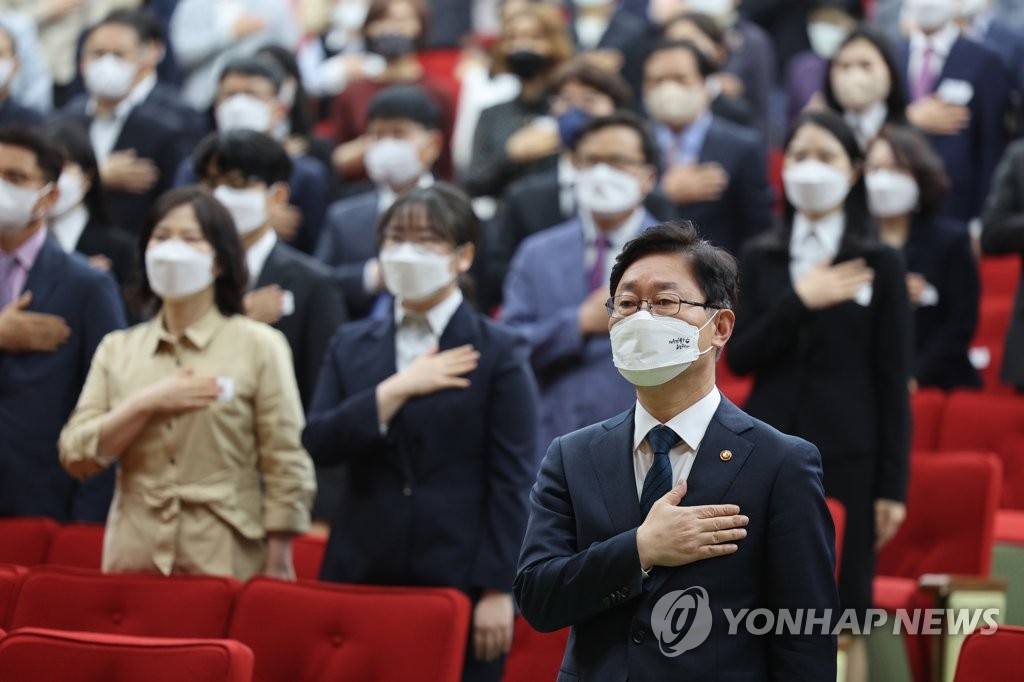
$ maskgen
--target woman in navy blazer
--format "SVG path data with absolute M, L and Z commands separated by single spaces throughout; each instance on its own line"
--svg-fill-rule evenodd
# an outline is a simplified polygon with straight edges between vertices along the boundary
M 393 313 L 382 319 L 367 318 L 341 327 L 332 341 L 319 378 L 302 441 L 318 465 L 343 465 L 345 481 L 333 520 L 321 577 L 331 581 L 384 585 L 444 586 L 463 590 L 475 604 L 463 680 L 500 680 L 513 629 L 512 584 L 528 514 L 528 494 L 536 473 L 537 390 L 529 365 L 529 347 L 521 337 L 474 311 L 462 297 L 458 281 L 471 267 L 480 229 L 466 195 L 441 182 L 404 196 L 382 216 L 377 230 L 385 282 L 396 298 Z
M 949 390 L 960 387 L 981 387 L 981 379 L 967 357 L 978 318 L 980 287 L 977 263 L 973 255 L 966 225 L 938 214 L 950 184 L 941 159 L 921 135 L 909 127 L 886 126 L 867 150 L 866 177 L 870 211 L 878 219 L 881 240 L 904 253 L 907 270 L 907 287 L 914 310 L 914 335 L 915 343 L 914 376 L 917 386 Z
M 835 112 L 808 112 L 798 118 L 786 146 L 783 175 L 787 197 L 785 224 L 748 244 L 741 257 L 740 280 L 743 291 L 736 312 L 736 325 L 726 358 L 734 372 L 754 375 L 755 382 L 746 407 L 747 412 L 786 433 L 801 437 L 818 446 L 822 456 L 825 493 L 843 503 L 847 515 L 839 577 L 841 608 L 854 610 L 861 622 L 871 605 L 876 550 L 894 535 L 904 517 L 911 429 L 908 385 L 911 379 L 912 321 L 901 255 L 878 240 L 867 207 L 862 153 L 853 131 Z M 850 671 L 857 680 L 867 667 L 866 646 L 857 636 L 850 643 Z

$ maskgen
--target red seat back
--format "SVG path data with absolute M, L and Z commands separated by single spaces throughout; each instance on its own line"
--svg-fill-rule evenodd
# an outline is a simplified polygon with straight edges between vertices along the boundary
M 265 578 L 254 578 L 241 591 L 228 635 L 251 646 L 257 658 L 253 682 L 296 682 L 388 680 L 430 680 L 434 682 L 459 682 L 466 648 L 470 616 L 470 602 L 466 596 L 452 589 L 368 587 L 309 582 L 287 583 Z
M 835 530 L 835 541 L 836 567 L 835 572 L 838 579 L 841 562 L 845 527 L 845 508 L 841 501 L 834 498 L 825 498 L 832 517 Z
M 240 642 L 212 639 L 157 639 L 30 628 L 11 633 L 0 641 L 0 667 L 5 682 L 42 682 L 72 680 L 79 682 L 219 682 L 250 682 L 253 668 L 253 653 Z
M 1024 398 L 1011 395 L 992 395 L 966 391 L 952 393 L 949 397 L 939 433 L 939 443 L 942 450 L 978 450 L 995 452 L 1003 463 L 1003 483 L 1000 507 L 1014 509 L 1024 509 Z
M 38 517 L 0 518 L 0 562 L 32 566 L 44 563 L 53 536 L 59 527 L 53 519 Z
M 1014 300 L 1012 296 L 997 296 L 999 297 L 984 298 L 980 301 L 978 324 L 976 328 L 972 346 L 1000 346 L 1004 344 L 1012 315 Z
M 9 621 L 9 617 L 14 605 L 21 581 L 28 571 L 25 567 L 12 564 L 0 564 L 0 626 L 6 626 Z
M 912 451 L 918 452 L 934 450 L 938 448 L 939 429 L 946 401 L 946 394 L 939 389 L 920 389 L 912 394 L 911 399 L 913 422 Z
M 62 526 L 55 534 L 47 556 L 46 564 L 97 570 L 101 568 L 102 561 L 103 543 L 105 527 L 101 524 L 79 523 L 73 523 Z
M 1021 651 L 1024 647 L 1024 628 L 1004 625 L 1000 625 L 993 634 L 984 634 L 977 630 L 967 637 L 961 648 L 955 674 L 954 682 L 1018 682 L 1021 678 Z
M 307 534 L 296 538 L 293 542 L 293 560 L 296 577 L 301 580 L 318 580 L 325 551 L 327 537 Z
M 916 579 L 926 573 L 948 573 L 988 576 L 991 561 L 994 523 L 1002 476 L 999 458 L 989 453 L 967 452 L 936 455 L 915 455 L 911 457 L 906 519 L 897 534 L 879 553 L 877 575 Z
M 167 577 L 156 574 L 104 574 L 94 571 L 56 567 L 41 567 L 32 570 L 23 580 L 10 622 L 11 627 L 35 627 L 153 637 L 224 637 L 239 588 L 239 583 L 231 578 L 207 576 L 181 576 Z
M 542 680 L 553 680 L 557 678 L 568 640 L 569 627 L 550 633 L 542 633 L 533 629 L 522 616 L 517 616 L 515 622 L 515 630 L 511 649 L 506 662 L 503 682 L 538 682 Z
M 1017 291 L 1021 270 L 1021 263 L 1019 257 L 1015 255 L 1008 256 L 986 256 L 981 259 L 979 271 L 981 282 L 981 294 L 983 298 L 1004 297 L 1013 297 Z

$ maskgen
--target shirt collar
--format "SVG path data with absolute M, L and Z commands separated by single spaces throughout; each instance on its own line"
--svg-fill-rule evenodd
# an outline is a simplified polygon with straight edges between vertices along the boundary
M 612 249 L 620 249 L 630 239 L 638 233 L 643 223 L 645 212 L 645 208 L 641 205 L 617 228 L 609 232 L 604 233 Z M 590 244 L 595 242 L 598 236 L 598 230 L 591 215 L 585 211 L 580 211 L 579 215 L 583 230 L 585 243 Z
M 143 103 L 153 91 L 157 83 L 157 77 L 155 73 L 152 73 L 136 84 L 129 94 L 127 99 L 131 101 L 133 105 L 137 105 Z
M 463 301 L 463 294 L 457 286 L 451 294 L 425 313 L 425 317 L 433 335 L 439 338 L 447 327 L 451 319 Z M 396 327 L 400 327 L 402 322 L 407 315 L 414 314 L 404 308 L 396 298 L 395 303 L 395 315 Z
M 382 215 L 397 200 L 398 196 L 390 187 L 385 184 L 381 184 L 377 186 L 378 196 L 378 212 Z M 428 173 L 420 177 L 417 183 L 417 188 L 426 188 L 432 186 L 436 180 L 432 174 Z
M 255 288 L 256 283 L 260 276 L 267 260 L 277 242 L 275 231 L 270 227 L 263 236 L 246 251 L 246 263 L 249 271 L 250 283 L 250 287 Z
M 721 395 L 716 386 L 709 393 L 685 410 L 676 415 L 665 424 L 681 437 L 690 449 L 696 452 L 721 402 Z M 650 415 L 638 400 L 636 404 L 634 420 L 633 451 L 637 450 L 651 429 L 661 423 Z
M 937 56 L 943 59 L 947 57 L 953 46 L 960 34 L 960 30 L 954 20 L 950 21 L 946 26 L 931 36 L 926 36 L 919 31 L 915 31 L 911 38 L 911 47 L 914 52 L 923 52 L 926 46 L 930 45 Z
M 50 228 L 58 242 L 66 253 L 75 251 L 82 234 L 89 221 L 89 213 L 84 204 L 79 204 L 60 217 L 52 220 Z
M 698 152 L 703 146 L 704 140 L 713 121 L 713 116 L 710 110 L 706 110 L 687 126 L 677 133 L 672 131 L 668 126 L 661 122 L 654 121 L 654 128 L 659 148 L 663 151 L 674 148 L 679 149 L 694 149 Z
M 794 218 L 791 239 L 791 252 L 795 253 L 799 252 L 812 232 L 817 237 L 828 252 L 834 254 L 838 253 L 845 225 L 845 213 L 841 210 L 837 210 L 814 224 L 802 214 L 797 213 Z
M 47 239 L 47 230 L 45 226 L 41 226 L 26 240 L 20 245 L 10 254 L 19 265 L 27 272 L 32 269 Z
M 182 337 L 188 340 L 191 345 L 200 350 L 205 349 L 212 339 L 227 320 L 220 312 L 214 302 L 203 316 L 184 331 Z M 151 326 L 144 347 L 154 354 L 158 351 L 162 342 L 172 345 L 176 344 L 178 340 L 166 328 L 164 321 L 165 310 L 161 309 L 157 316 L 147 324 Z
M 557 169 L 557 179 L 560 187 L 570 186 L 574 185 L 578 171 L 567 154 L 559 155 Z
M 845 111 L 844 116 L 845 120 L 850 124 L 863 148 L 876 136 L 886 121 L 888 111 L 885 102 L 876 102 L 861 112 Z

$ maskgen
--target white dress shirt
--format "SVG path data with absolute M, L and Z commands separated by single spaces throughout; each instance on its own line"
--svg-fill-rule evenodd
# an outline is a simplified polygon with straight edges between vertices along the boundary
M 640 230 L 646 210 L 641 205 L 617 228 L 603 235 L 610 241 L 606 249 L 604 271 L 606 279 L 609 275 L 617 257 L 627 242 L 637 235 Z M 597 255 L 597 247 L 596 242 L 599 232 L 590 214 L 585 211 L 580 211 L 579 215 L 584 234 L 584 272 L 588 277 L 593 268 Z
M 60 217 L 52 221 L 50 225 L 50 230 L 63 250 L 67 253 L 71 253 L 75 251 L 79 240 L 89 221 L 89 213 L 84 205 L 79 204 Z
M 844 118 L 853 130 L 862 149 L 866 149 L 867 145 L 876 137 L 886 121 L 888 111 L 885 102 L 876 102 L 861 112 L 845 111 Z
M 910 39 L 910 51 L 908 68 L 910 84 L 917 83 L 923 66 L 925 49 L 930 45 L 933 51 L 931 62 L 932 72 L 937 86 L 946 60 L 953 45 L 961 33 L 955 22 L 950 21 L 947 26 L 929 37 L 916 30 Z
M 462 291 L 456 288 L 454 292 L 423 315 L 428 328 L 415 324 L 405 323 L 407 317 L 415 318 L 416 314 L 405 309 L 397 299 L 395 302 L 396 342 L 396 369 L 400 372 L 408 368 L 414 360 L 427 351 L 432 345 L 437 344 L 453 316 L 463 301 Z
M 789 248 L 791 281 L 795 283 L 816 265 L 827 259 L 831 261 L 838 254 L 845 226 L 845 213 L 838 209 L 814 224 L 803 215 L 797 212 L 794 219 Z
M 246 251 L 246 262 L 249 273 L 249 288 L 254 289 L 269 256 L 277 242 L 277 238 L 274 230 L 270 227 L 263 236 Z
M 561 154 L 559 158 L 556 172 L 559 189 L 559 207 L 561 215 L 568 217 L 576 213 L 575 184 L 578 173 L 570 158 L 567 154 Z
M 670 428 L 681 438 L 680 442 L 668 452 L 672 470 L 672 486 L 688 478 L 702 440 L 721 402 L 721 394 L 715 386 L 707 395 L 664 424 Z M 642 494 L 644 481 L 653 464 L 654 453 L 645 436 L 653 429 L 661 423 L 648 413 L 638 401 L 636 405 L 634 420 L 633 459 L 638 499 Z

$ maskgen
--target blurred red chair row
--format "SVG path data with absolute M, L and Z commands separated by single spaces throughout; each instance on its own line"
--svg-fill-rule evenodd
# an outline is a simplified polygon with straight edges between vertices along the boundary
M 1018 289 L 1021 272 L 1021 259 L 1015 255 L 1007 256 L 986 256 L 981 259 L 979 269 L 981 284 L 981 293 L 982 299 L 998 297 L 1014 297 Z
M 1020 652 L 1024 646 L 1024 628 L 1003 625 L 996 628 L 995 632 L 988 634 L 976 632 L 968 636 L 962 647 L 955 675 L 954 682 L 1017 682 L 1022 678 Z

